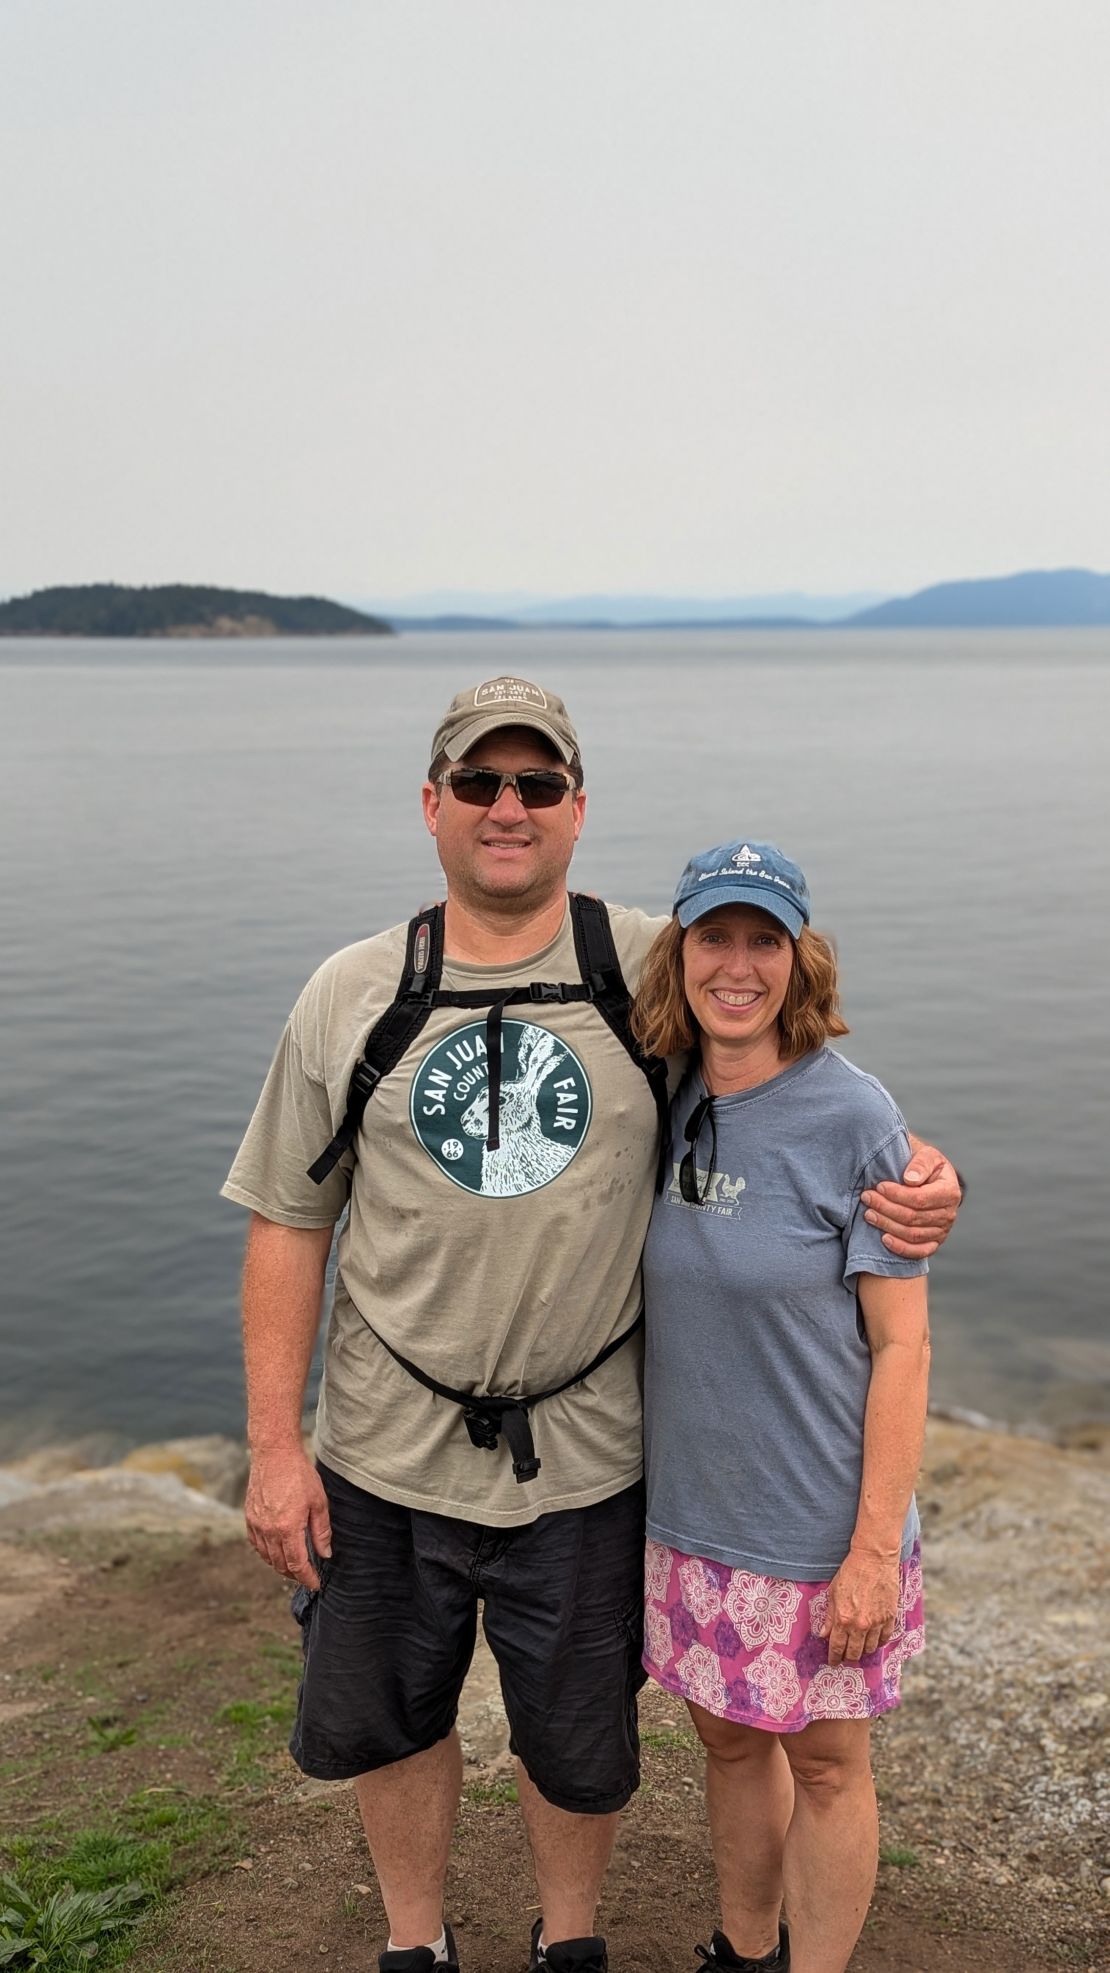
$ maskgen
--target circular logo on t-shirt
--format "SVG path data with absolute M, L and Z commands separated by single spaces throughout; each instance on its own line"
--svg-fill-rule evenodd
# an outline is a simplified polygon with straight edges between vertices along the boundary
M 413 1080 L 409 1107 L 413 1128 L 426 1152 L 455 1184 L 471 1192 L 488 1196 L 517 1196 L 536 1191 L 557 1178 L 575 1156 L 588 1130 L 591 1113 L 591 1088 L 582 1063 L 563 1038 L 534 1023 L 503 1019 L 498 1149 L 489 1150 L 489 1063 L 484 1019 L 459 1027 L 428 1051 Z

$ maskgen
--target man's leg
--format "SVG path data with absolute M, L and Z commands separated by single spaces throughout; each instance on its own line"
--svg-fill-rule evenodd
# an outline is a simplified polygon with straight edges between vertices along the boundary
M 439 1937 L 443 1924 L 443 1892 L 451 1838 L 461 1792 L 463 1755 L 455 1729 L 428 1750 L 356 1778 L 355 1789 L 363 1825 L 384 1902 L 393 1944 L 399 1949 L 431 1944 Z
M 783 1740 L 795 1783 L 795 1807 L 784 1850 L 784 1872 L 794 1973 L 844 1973 L 867 1912 L 877 1870 L 878 1817 L 869 1753 L 870 1724 L 865 1721 L 820 1721 Z
M 454 1726 L 458 1697 L 471 1657 L 476 1625 L 476 1596 L 468 1577 L 479 1532 L 467 1523 L 426 1516 L 377 1498 L 321 1465 L 331 1511 L 333 1554 L 321 1570 L 322 1590 L 301 1606 L 306 1662 L 291 1750 L 305 1773 L 326 1779 L 352 1778 L 396 1947 L 433 1945 L 443 1929 L 443 1890 L 448 1851 L 461 1788 L 461 1751 Z
M 784 1843 L 794 1804 L 794 1789 L 788 1761 L 776 1734 L 718 1718 L 690 1702 L 686 1704 L 706 1753 L 706 1791 L 711 1837 L 720 1895 L 721 1929 L 738 1956 L 758 1959 L 776 1948 L 783 1893 Z
M 617 1813 L 599 1815 L 575 1814 L 555 1807 L 538 1792 L 518 1759 L 517 1770 L 519 1796 L 534 1863 L 546 1938 L 549 1942 L 593 1936 L 596 1912 L 604 1876 L 610 1859 L 619 1818 Z
M 546 1944 L 594 1936 L 596 1906 L 615 1835 L 617 1815 L 639 1783 L 635 1698 L 644 1680 L 641 1662 L 643 1554 L 643 1488 L 639 1484 L 588 1508 L 551 1513 L 508 1537 L 482 1574 L 485 1635 L 498 1665 L 520 1775 L 519 1792 L 536 1868 Z

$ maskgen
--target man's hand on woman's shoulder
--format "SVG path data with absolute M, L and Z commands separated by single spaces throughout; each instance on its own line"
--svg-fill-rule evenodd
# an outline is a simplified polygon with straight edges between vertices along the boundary
M 897 1256 L 918 1259 L 930 1256 L 943 1244 L 955 1223 L 963 1195 L 962 1183 L 953 1165 L 940 1150 L 910 1136 L 913 1155 L 900 1184 L 888 1180 L 861 1194 L 868 1222 L 881 1230 L 884 1245 Z

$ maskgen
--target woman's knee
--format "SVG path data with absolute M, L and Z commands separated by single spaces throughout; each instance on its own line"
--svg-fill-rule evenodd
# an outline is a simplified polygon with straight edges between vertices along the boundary
M 749 1761 L 755 1763 L 771 1759 L 777 1751 L 778 1736 L 771 1732 L 717 1717 L 688 1700 L 687 1707 L 699 1738 L 707 1753 L 718 1759 L 728 1762 Z
M 819 1722 L 795 1735 L 784 1736 L 783 1743 L 795 1783 L 813 1799 L 833 1799 L 864 1785 L 871 1786 L 869 1722 Z

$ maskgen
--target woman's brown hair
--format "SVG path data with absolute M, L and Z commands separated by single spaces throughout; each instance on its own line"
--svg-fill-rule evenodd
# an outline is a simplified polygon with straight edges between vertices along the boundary
M 827 937 L 804 926 L 794 945 L 794 964 L 779 1019 L 785 1060 L 793 1060 L 850 1031 L 840 1012 L 835 950 Z M 646 1052 L 659 1056 L 678 1054 L 695 1045 L 697 1029 L 684 991 L 682 953 L 685 933 L 676 916 L 654 942 L 645 960 L 631 1014 L 632 1032 Z

